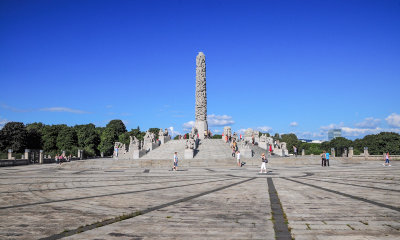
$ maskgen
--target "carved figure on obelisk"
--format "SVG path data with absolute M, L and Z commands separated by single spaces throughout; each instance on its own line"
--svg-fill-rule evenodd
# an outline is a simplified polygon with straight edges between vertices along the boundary
M 204 53 L 200 52 L 199 53 L 196 58 L 196 94 L 195 117 L 195 126 L 199 134 L 199 139 L 204 139 L 204 132 L 208 132 L 207 115 L 207 105 L 206 82 L 206 68 L 205 57 Z

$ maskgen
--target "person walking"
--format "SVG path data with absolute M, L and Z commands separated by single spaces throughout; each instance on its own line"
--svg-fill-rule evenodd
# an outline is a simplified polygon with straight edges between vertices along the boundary
M 272 145 L 273 144 L 269 145 L 269 156 L 273 155 L 272 154 Z
M 233 143 L 231 147 L 232 151 L 232 157 L 235 157 L 235 152 L 236 152 L 234 144 Z
M 385 162 L 384 166 L 391 166 L 390 163 L 389 157 L 389 153 L 388 151 L 385 155 Z
M 329 168 L 329 161 L 330 155 L 327 151 L 325 154 L 325 156 L 327 165 Z
M 237 151 L 236 154 L 237 161 L 237 165 L 240 167 L 242 167 L 240 160 L 240 151 Z
M 173 170 L 176 171 L 178 170 L 178 159 L 177 152 L 175 152 L 173 158 L 174 162 L 173 165 L 174 163 Z
M 267 158 L 266 158 L 264 153 L 263 152 L 261 156 L 262 162 L 260 172 L 261 174 L 263 171 L 264 169 L 266 174 L 267 172 L 266 167 L 266 163 L 268 162 Z
M 321 157 L 322 163 L 321 161 L 321 166 L 326 166 L 326 151 L 323 151 L 322 155 L 321 153 Z

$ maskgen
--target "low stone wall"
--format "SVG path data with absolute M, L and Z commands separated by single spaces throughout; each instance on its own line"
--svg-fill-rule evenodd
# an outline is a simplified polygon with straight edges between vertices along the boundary
M 29 160 L 25 159 L 18 159 L 16 160 L 0 160 L 0 167 L 2 167 L 17 166 L 22 165 L 27 165 L 29 164 Z

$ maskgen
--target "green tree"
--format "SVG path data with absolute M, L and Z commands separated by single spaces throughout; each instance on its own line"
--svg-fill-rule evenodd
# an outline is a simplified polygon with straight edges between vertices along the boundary
M 59 124 L 61 125 L 45 125 L 42 130 L 43 149 L 46 153 L 54 155 L 59 150 L 57 146 L 57 140 L 59 133 L 63 128 L 67 128 L 67 125 L 63 124 Z
M 102 152 L 106 155 L 112 155 L 114 146 L 114 144 L 118 138 L 113 128 L 108 128 L 106 127 L 102 132 L 101 136 L 100 137 L 100 143 L 98 148 L 100 152 Z
M 281 137 L 280 137 L 279 133 L 275 133 L 274 137 L 273 135 L 273 140 L 277 140 L 281 141 Z
M 159 135 L 159 133 L 160 129 L 158 128 L 149 128 L 149 132 L 150 132 L 154 133 L 156 141 L 158 139 Z
M 125 144 L 125 145 L 128 151 L 129 149 L 130 140 L 130 136 L 131 136 L 129 132 L 121 134 L 120 134 L 118 138 L 118 141 L 124 144 Z
M 300 150 L 299 146 L 301 142 L 299 141 L 297 137 L 294 133 L 289 133 L 291 134 L 282 134 L 281 136 L 281 140 L 282 142 L 286 142 L 289 153 L 294 153 L 293 148 L 293 146 L 296 146 L 297 148 L 297 153 L 301 153 Z
M 27 148 L 30 149 L 43 149 L 42 132 L 42 131 L 45 126 L 44 124 L 39 122 L 40 123 L 35 122 L 35 123 L 28 124 L 26 125 L 27 133 Z
M 106 155 L 112 155 L 115 142 L 117 142 L 120 135 L 127 132 L 126 128 L 124 124 L 121 120 L 111 120 L 106 126 L 105 128 L 101 130 L 100 141 L 100 143 L 98 147 L 99 151 L 104 153 Z
M 347 139 L 343 137 L 339 137 L 335 138 L 323 145 L 325 150 L 328 152 L 330 152 L 331 148 L 335 148 L 335 152 L 336 156 L 341 156 L 344 152 L 344 150 L 350 148 L 348 147 L 352 147 L 353 143 L 352 141 Z
M 211 138 L 214 139 L 222 139 L 222 135 L 218 134 L 213 135 Z
M 77 135 L 75 130 L 73 127 L 69 127 L 65 126 L 66 127 L 62 127 L 58 134 L 57 138 L 57 142 L 56 144 L 59 151 L 66 151 L 66 154 L 73 154 L 77 152 L 77 143 L 78 145 Z
M 106 128 L 110 128 L 111 129 L 115 132 L 116 136 L 118 136 L 123 133 L 127 132 L 125 124 L 120 120 L 116 119 L 117 120 L 111 120 L 106 126 Z
M 79 148 L 84 150 L 86 155 L 88 156 L 92 156 L 99 155 L 98 146 L 100 142 L 100 135 L 98 130 L 97 132 L 95 125 L 93 124 L 88 124 L 84 125 L 76 125 L 74 128 L 77 134 L 77 145 Z
M 368 147 L 369 154 L 374 155 L 380 155 L 386 152 L 388 152 L 393 155 L 395 155 L 400 154 L 400 136 L 398 133 L 390 132 L 381 132 L 381 133 L 374 135 L 368 135 L 364 137 L 361 141 L 361 144 L 365 146 L 363 147 Z
M 4 126 L 0 131 L 0 147 L 2 151 L 6 151 L 9 149 L 13 149 L 13 151 L 17 153 L 21 153 L 24 152 L 24 151 L 27 146 L 27 131 L 25 126 L 24 123 L 20 122 L 9 122 L 4 125 Z

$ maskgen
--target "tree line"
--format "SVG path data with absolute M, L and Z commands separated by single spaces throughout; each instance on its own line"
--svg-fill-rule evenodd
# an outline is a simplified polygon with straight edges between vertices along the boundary
M 105 127 L 97 127 L 93 124 L 89 124 L 70 126 L 64 124 L 52 125 L 48 125 L 38 122 L 27 124 L 20 122 L 7 122 L 0 131 L 0 151 L 4 153 L 9 149 L 13 149 L 13 153 L 23 153 L 25 149 L 37 149 L 44 150 L 44 153 L 52 155 L 59 154 L 65 150 L 67 154 L 76 155 L 79 148 L 84 150 L 86 156 L 99 156 L 102 151 L 106 155 L 112 155 L 115 141 L 121 142 L 129 146 L 130 136 L 135 136 L 141 141 L 146 133 L 141 131 L 139 127 L 128 132 L 124 123 L 120 120 L 111 120 Z M 150 128 L 149 131 L 153 132 L 158 139 L 159 128 Z
M 105 127 L 97 127 L 93 124 L 89 124 L 70 126 L 64 124 L 52 125 L 48 125 L 41 123 L 36 123 L 25 124 L 21 122 L 8 122 L 0 131 L 0 152 L 6 153 L 8 149 L 13 149 L 13 153 L 23 153 L 25 149 L 39 149 L 44 150 L 45 154 L 54 155 L 64 150 L 68 154 L 76 155 L 78 149 L 84 150 L 87 156 L 99 156 L 102 151 L 106 156 L 112 155 L 115 141 L 123 142 L 128 148 L 129 144 L 130 136 L 143 140 L 145 132 L 141 131 L 139 127 L 128 132 L 124 123 L 120 120 L 111 120 Z M 387 152 L 393 155 L 400 155 L 400 134 L 392 132 L 383 132 L 373 135 L 367 135 L 361 139 L 351 140 L 341 137 L 320 144 L 316 143 L 308 143 L 300 141 L 294 133 L 280 135 L 277 133 L 272 136 L 274 140 L 278 140 L 282 142 L 286 142 L 289 153 L 293 153 L 293 146 L 297 147 L 299 154 L 303 148 L 307 155 L 312 154 L 316 155 L 325 151 L 330 152 L 331 148 L 335 148 L 336 155 L 341 156 L 345 148 L 353 147 L 355 156 L 364 152 L 364 147 L 368 147 L 369 154 L 374 155 L 380 155 Z M 159 128 L 150 128 L 149 131 L 154 133 L 158 139 Z M 213 138 L 221 138 L 221 135 L 214 135 Z M 268 137 L 271 134 L 266 133 Z
M 364 152 L 364 147 L 367 147 L 370 155 L 381 155 L 384 153 L 388 152 L 393 155 L 400 155 L 400 134 L 392 132 L 382 132 L 378 134 L 367 135 L 360 139 L 350 140 L 343 137 L 339 137 L 322 143 L 308 143 L 300 141 L 295 134 L 281 134 L 283 135 L 276 134 L 273 138 L 287 143 L 287 147 L 289 151 L 289 153 L 293 153 L 293 146 L 296 146 L 300 155 L 303 148 L 307 155 L 312 154 L 316 155 L 320 154 L 324 151 L 330 152 L 333 147 L 335 150 L 336 156 L 341 156 L 345 150 L 350 148 L 348 147 L 353 147 L 354 155 L 358 155 Z

